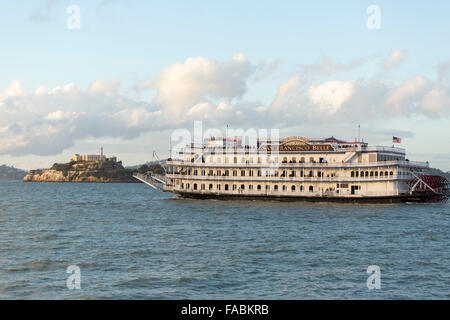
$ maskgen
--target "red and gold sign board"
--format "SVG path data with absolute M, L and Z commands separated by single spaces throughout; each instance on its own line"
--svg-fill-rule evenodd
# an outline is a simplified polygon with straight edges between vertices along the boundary
M 288 139 L 283 139 L 279 147 L 279 151 L 295 151 L 318 152 L 326 152 L 335 151 L 333 147 L 329 144 L 319 145 L 314 145 L 308 144 L 306 139 L 302 138 L 298 138 L 296 139 L 291 137 Z M 275 149 L 270 145 L 267 146 L 267 151 L 271 151 Z

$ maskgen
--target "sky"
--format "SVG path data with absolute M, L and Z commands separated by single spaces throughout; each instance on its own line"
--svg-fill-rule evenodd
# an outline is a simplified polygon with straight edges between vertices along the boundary
M 103 145 L 106 154 L 116 156 L 128 166 L 151 161 L 154 149 L 161 158 L 169 155 L 169 141 L 172 131 L 183 128 L 193 130 L 194 121 L 202 121 L 204 128 L 217 128 L 224 131 L 227 125 L 234 128 L 279 129 L 281 136 L 295 135 L 316 138 L 333 136 L 352 141 L 357 137 L 359 123 L 364 141 L 377 145 L 392 145 L 392 136 L 399 136 L 410 160 L 427 161 L 434 167 L 450 171 L 450 144 L 446 141 L 450 136 L 450 1 L 444 1 L 369 1 L 221 1 L 55 0 L 0 1 L 0 35 L 2 42 L 0 53 L 0 163 L 26 169 L 45 168 L 56 162 L 68 162 L 72 154 L 97 154 Z

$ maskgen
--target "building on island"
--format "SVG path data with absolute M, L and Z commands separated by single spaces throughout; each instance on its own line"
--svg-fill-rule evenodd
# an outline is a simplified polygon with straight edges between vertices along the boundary
M 75 162 L 84 161 L 98 161 L 102 162 L 106 161 L 117 162 L 117 157 L 111 157 L 107 158 L 103 153 L 103 147 L 101 147 L 101 150 L 100 155 L 86 155 L 74 154 L 76 155 L 72 156 L 71 161 Z

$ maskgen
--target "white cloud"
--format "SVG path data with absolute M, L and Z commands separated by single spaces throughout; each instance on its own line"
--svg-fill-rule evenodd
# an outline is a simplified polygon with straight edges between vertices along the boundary
M 205 120 L 213 116 L 214 112 L 214 107 L 208 102 L 202 102 L 193 106 L 188 110 L 186 115 L 188 119 L 197 120 Z
M 267 111 L 267 107 L 263 106 L 259 106 L 255 108 L 256 113 L 257 112 L 261 112 L 259 113 L 265 112 Z
M 383 70 L 383 71 L 387 71 L 399 65 L 404 59 L 406 55 L 406 52 L 401 50 L 396 49 L 391 51 L 387 57 L 381 61 L 381 66 Z
M 283 108 L 283 106 L 291 95 L 295 93 L 296 93 L 300 86 L 300 79 L 298 75 L 292 77 L 287 81 L 280 86 L 278 90 L 277 95 L 275 99 L 272 104 L 272 108 L 275 110 Z
M 219 103 L 216 109 L 217 111 L 221 111 L 228 112 L 232 110 L 234 108 L 229 104 L 223 101 Z
M 335 113 L 342 105 L 345 102 L 352 96 L 355 90 L 353 83 L 349 81 L 329 81 L 331 82 L 326 82 L 317 86 L 311 86 L 308 90 L 308 96 L 312 103 L 318 106 L 321 111 L 325 111 Z
M 402 114 L 406 115 L 410 114 L 415 108 L 420 98 L 424 94 L 430 83 L 428 79 L 421 75 L 417 75 L 416 77 L 405 80 L 401 85 L 391 91 L 388 95 L 385 102 L 385 106 L 391 114 Z
M 421 107 L 421 110 L 427 114 L 438 115 L 446 111 L 446 110 L 450 105 L 450 95 L 448 89 L 443 87 L 435 87 L 425 94 Z
M 118 80 L 113 79 L 115 80 L 107 81 L 98 80 L 94 82 L 93 82 L 88 90 L 88 92 L 93 94 L 98 93 L 109 93 L 113 94 L 116 93 L 119 86 L 119 84 Z
M 42 86 L 40 87 L 37 89 L 36 88 L 35 94 L 38 95 L 44 94 L 48 94 L 48 92 L 46 88 Z
M 323 76 L 330 76 L 335 74 L 339 72 L 348 71 L 362 66 L 369 59 L 365 58 L 361 58 L 352 60 L 346 63 L 342 63 L 334 61 L 334 60 L 327 56 L 324 56 L 320 62 L 315 64 L 305 65 L 302 66 L 302 73 L 303 77 L 309 79 L 314 77 Z
M 230 99 L 242 97 L 247 89 L 247 81 L 254 69 L 247 59 L 244 54 L 235 54 L 231 61 L 223 62 L 202 57 L 189 58 L 183 63 L 176 63 L 163 70 L 155 84 L 158 93 L 153 103 L 163 106 L 165 112 L 172 115 L 176 119 L 194 105 L 209 98 L 226 98 Z
M 77 116 L 77 113 L 73 112 L 63 111 L 64 110 L 59 110 L 57 111 L 48 113 L 45 117 L 46 120 L 55 121 L 59 121 L 69 119 Z
M 25 95 L 25 91 L 21 84 L 18 80 L 14 80 L 10 86 L 6 89 L 4 91 L 0 98 L 3 97 L 17 96 L 21 96 Z

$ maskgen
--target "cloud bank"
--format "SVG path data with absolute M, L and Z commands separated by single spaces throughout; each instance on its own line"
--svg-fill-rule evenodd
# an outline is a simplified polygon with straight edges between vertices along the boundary
M 0 94 L 0 154 L 19 155 L 55 155 L 73 146 L 76 141 L 92 137 L 113 137 L 131 140 L 143 133 L 191 126 L 193 120 L 204 120 L 208 126 L 223 127 L 227 124 L 237 127 L 267 127 L 296 126 L 306 123 L 326 124 L 332 121 L 356 122 L 361 123 L 382 119 L 420 116 L 432 118 L 449 116 L 450 94 L 447 79 L 448 66 L 444 63 L 438 66 L 436 81 L 421 75 L 417 75 L 396 84 L 380 82 L 379 78 L 363 79 L 330 78 L 336 72 L 359 67 L 366 60 L 355 60 L 344 64 L 335 62 L 328 58 L 293 75 L 280 84 L 272 101 L 250 101 L 245 98 L 252 80 L 264 73 L 259 69 L 262 64 L 252 64 L 244 54 L 238 53 L 225 62 L 203 57 L 195 57 L 173 64 L 162 70 L 155 80 L 145 80 L 135 85 L 137 90 L 155 90 L 155 97 L 148 102 L 129 98 L 120 92 L 120 80 L 95 80 L 86 90 L 72 83 L 51 89 L 41 87 L 30 93 L 25 91 L 21 83 L 16 80 Z M 401 54 L 392 52 L 379 64 L 382 70 L 393 68 L 405 57 Z M 321 77 L 312 70 L 318 70 Z

